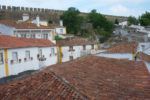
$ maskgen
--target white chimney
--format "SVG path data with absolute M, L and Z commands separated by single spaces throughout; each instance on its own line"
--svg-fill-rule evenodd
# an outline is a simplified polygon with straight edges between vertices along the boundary
M 36 23 L 39 28 L 40 26 L 40 18 L 37 14 L 36 19 Z
M 63 26 L 63 20 L 60 20 L 60 26 Z
M 27 13 L 23 13 L 22 17 L 23 21 L 25 21 L 29 20 L 29 15 Z

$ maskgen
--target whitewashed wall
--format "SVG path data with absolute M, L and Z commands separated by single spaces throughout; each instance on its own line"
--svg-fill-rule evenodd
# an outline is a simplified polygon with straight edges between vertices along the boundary
M 5 68 L 4 61 L 2 65 L 1 63 L 0 66 L 0 78 L 5 76 Z M 0 50 L 1 53 L 3 53 L 3 60 L 4 60 L 4 50 Z
M 62 49 L 63 57 L 62 58 L 62 62 L 70 61 L 70 56 L 73 56 L 73 59 L 77 59 L 77 58 L 81 57 L 82 54 L 80 53 L 83 51 L 91 51 L 92 47 L 91 45 L 86 45 L 86 50 L 83 50 L 83 45 L 78 45 L 80 46 L 73 46 L 74 51 L 69 51 L 69 46 L 63 46 Z M 96 48 L 96 46 L 93 47 Z
M 66 28 L 64 27 L 60 28 L 56 28 L 56 30 L 55 28 L 56 34 L 60 35 L 61 34 L 66 34 Z M 61 32 L 61 30 L 62 30 L 62 31 Z
M 44 55 L 46 59 L 46 60 L 42 62 L 38 62 L 42 64 L 39 65 L 43 65 L 39 67 L 44 67 L 58 63 L 57 62 L 57 55 L 51 55 L 49 54 L 53 54 L 52 53 L 51 49 L 54 48 L 55 52 L 55 54 L 57 54 L 57 48 L 55 47 L 42 47 L 44 48 L 40 48 L 38 49 L 42 49 L 42 55 Z
M 125 59 L 132 60 L 133 58 L 132 54 L 128 53 L 114 53 L 110 54 L 104 53 L 100 53 L 102 54 L 97 54 L 97 56 L 110 58 L 121 59 Z
M 21 72 L 23 72 L 29 70 L 37 70 L 44 67 L 52 65 L 57 63 L 57 55 L 52 55 L 50 57 L 51 52 L 51 48 L 54 48 L 55 52 L 55 54 L 57 54 L 57 48 L 55 47 L 44 47 L 40 48 L 36 47 L 33 47 L 29 48 L 20 48 L 12 49 L 8 49 L 8 63 L 9 75 L 16 75 Z M 39 49 L 42 49 L 42 55 L 44 55 L 46 59 L 45 61 L 42 61 L 42 65 L 44 65 L 40 67 L 41 61 L 38 60 L 37 56 L 39 53 Z M 18 62 L 14 62 L 12 65 L 11 60 L 13 60 L 12 58 L 12 54 L 13 52 L 17 52 L 18 54 L 18 59 L 22 59 L 21 60 L 20 64 L 18 60 Z M 0 64 L 0 78 L 4 77 L 6 76 L 5 71 L 5 66 L 4 64 Z M 24 58 L 26 58 L 25 52 L 27 51 L 30 51 L 30 57 L 33 57 L 33 60 L 30 60 L 24 61 Z M 3 52 L 3 57 L 4 55 L 4 50 L 0 50 L 0 52 Z M 4 56 L 3 58 L 5 59 Z
M 8 52 L 8 59 L 9 73 L 10 75 L 14 75 L 27 70 L 35 70 L 39 69 L 39 65 L 37 57 L 38 52 L 38 48 L 20 48 L 16 49 L 9 49 Z M 11 64 L 12 56 L 12 52 L 17 52 L 18 54 L 18 59 L 21 59 L 21 63 L 17 62 L 18 63 Z M 30 51 L 30 57 L 33 57 L 33 60 L 25 61 L 24 60 L 25 56 L 26 58 L 25 54 L 25 51 Z
M 144 43 L 139 43 L 137 51 L 139 51 L 147 54 L 150 55 L 150 42 L 146 42 Z M 143 44 L 144 48 L 142 46 Z

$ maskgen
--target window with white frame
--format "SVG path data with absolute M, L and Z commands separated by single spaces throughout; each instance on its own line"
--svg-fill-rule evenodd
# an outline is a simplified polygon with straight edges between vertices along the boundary
M 73 46 L 69 46 L 69 51 L 73 51 Z
M 83 50 L 86 50 L 86 45 L 83 45 Z
M 43 34 L 43 38 L 46 39 L 48 39 L 48 34 Z
M 26 34 L 21 34 L 21 37 L 26 38 L 27 37 Z
M 31 34 L 31 38 L 35 38 L 35 34 L 33 34 L 35 33 Z
M 30 58 L 30 51 L 26 51 L 25 54 L 27 60 L 31 59 Z
M 0 53 L 0 64 L 3 64 L 4 63 L 3 58 L 3 53 Z
M 91 45 L 92 49 L 94 49 L 94 44 Z
M 55 49 L 53 48 L 51 48 L 51 55 L 54 56 L 55 54 Z
M 12 52 L 12 60 L 16 62 L 18 61 L 18 53 L 16 52 Z
M 63 34 L 63 29 L 60 29 L 60 33 Z

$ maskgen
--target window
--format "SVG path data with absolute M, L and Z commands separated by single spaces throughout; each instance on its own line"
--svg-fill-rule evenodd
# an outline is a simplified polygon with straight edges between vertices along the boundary
M 73 56 L 71 56 L 69 57 L 71 61 L 73 60 Z
M 21 34 L 21 37 L 26 38 L 26 34 Z
M 143 52 L 145 48 L 145 45 L 141 45 L 142 49 Z
M 86 50 L 86 45 L 83 45 L 83 50 Z
M 94 44 L 90 45 L 92 46 L 92 49 L 94 49 Z
M 26 51 L 25 54 L 27 60 L 31 59 L 30 58 L 30 51 Z
M 63 34 L 63 29 L 60 29 L 60 33 Z
M 69 51 L 73 51 L 73 46 L 69 46 Z
M 4 60 L 3 62 L 3 53 L 0 53 L 0 64 L 3 64 Z
M 48 39 L 48 34 L 43 34 L 43 38 L 46 39 Z
M 31 38 L 35 38 L 35 34 L 31 34 Z
M 55 54 L 55 49 L 53 48 L 51 48 L 51 55 L 54 56 Z
M 39 49 L 39 57 L 42 57 L 42 49 Z
M 13 61 L 17 62 L 18 60 L 18 53 L 17 52 L 13 52 L 12 55 L 12 57 Z

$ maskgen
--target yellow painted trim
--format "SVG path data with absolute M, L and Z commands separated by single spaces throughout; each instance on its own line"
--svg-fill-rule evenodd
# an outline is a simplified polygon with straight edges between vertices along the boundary
M 5 72 L 6 76 L 9 76 L 9 72 L 8 63 L 8 50 L 6 49 L 4 49 L 4 55 L 5 59 L 4 63 L 5 67 Z
M 62 47 L 59 47 L 59 63 L 62 63 L 62 56 L 63 58 L 62 51 Z

